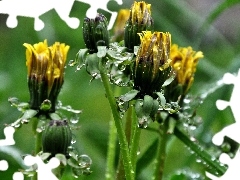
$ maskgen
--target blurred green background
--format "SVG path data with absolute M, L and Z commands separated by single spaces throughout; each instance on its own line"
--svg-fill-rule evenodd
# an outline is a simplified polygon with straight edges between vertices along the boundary
M 180 46 L 192 46 L 196 51 L 201 50 L 204 54 L 204 58 L 200 60 L 197 71 L 195 75 L 195 81 L 191 90 L 191 94 L 195 95 L 199 95 L 209 90 L 214 84 L 218 80 L 227 72 L 231 72 L 236 73 L 240 65 L 240 27 L 238 22 L 240 17 L 240 5 L 238 1 L 196 0 L 149 0 L 145 2 L 152 4 L 152 15 L 154 19 L 154 26 L 156 31 L 169 31 L 172 35 L 172 43 L 176 43 Z M 27 85 L 27 70 L 25 64 L 25 48 L 22 43 L 28 43 L 33 44 L 47 39 L 50 46 L 56 41 L 63 42 L 70 46 L 70 50 L 67 58 L 68 60 L 74 59 L 76 54 L 80 48 L 84 48 L 84 44 L 82 36 L 82 21 L 86 12 L 90 5 L 75 1 L 72 9 L 70 13 L 70 17 L 76 17 L 81 21 L 80 26 L 76 29 L 71 29 L 58 15 L 53 9 L 39 17 L 45 24 L 44 30 L 38 31 L 34 31 L 34 18 L 18 17 L 18 26 L 12 29 L 5 26 L 9 14 L 0 14 L 0 121 L 0 139 L 4 139 L 3 129 L 4 125 L 15 121 L 20 114 L 15 108 L 11 107 L 7 100 L 10 97 L 17 97 L 22 101 L 28 101 L 29 97 Z M 59 97 L 64 105 L 70 105 L 75 109 L 79 109 L 83 110 L 78 124 L 81 129 L 74 131 L 77 141 L 75 145 L 81 154 L 87 154 L 92 158 L 93 163 L 91 168 L 93 172 L 90 176 L 83 176 L 78 178 L 93 180 L 104 179 L 107 149 L 109 120 L 110 116 L 110 108 L 107 100 L 100 80 L 95 80 L 90 83 L 91 78 L 84 69 L 75 73 L 76 68 L 67 66 L 65 70 L 65 82 Z M 211 141 L 213 135 L 227 125 L 234 123 L 234 119 L 230 107 L 223 111 L 217 110 L 215 103 L 217 99 L 229 100 L 232 88 L 232 84 L 218 89 L 207 97 L 199 107 L 197 113 L 202 119 L 202 124 L 198 126 L 195 131 L 188 130 L 209 152 L 215 154 L 217 147 L 211 148 L 214 146 Z M 10 166 L 7 171 L 0 172 L 0 179 L 8 180 L 12 179 L 12 174 L 21 168 L 21 155 L 32 153 L 34 148 L 34 139 L 30 124 L 25 125 L 14 134 L 16 142 L 15 146 L 4 147 L 0 147 L 0 160 L 4 159 L 8 161 Z M 192 154 L 186 146 L 173 136 L 168 147 L 168 155 L 165 167 L 165 179 L 168 180 L 174 174 L 179 171 L 189 171 L 196 173 L 204 174 L 205 170 L 205 166 L 200 163 L 196 162 L 196 155 Z M 139 149 L 141 156 L 157 135 L 143 130 Z M 153 168 L 152 162 L 150 165 L 146 165 L 145 169 L 139 173 L 137 179 L 142 180 L 150 179 Z M 118 5 L 112 1 L 108 4 L 111 11 L 117 11 L 121 8 L 130 8 L 133 1 L 123 0 L 123 5 Z M 63 179 L 76 179 L 71 176 L 71 172 L 67 169 Z M 106 17 L 110 18 L 110 13 L 99 9 Z M 203 23 L 207 21 L 206 26 L 202 28 Z M 220 4 L 225 2 L 225 6 Z M 156 123 L 151 124 L 153 127 Z

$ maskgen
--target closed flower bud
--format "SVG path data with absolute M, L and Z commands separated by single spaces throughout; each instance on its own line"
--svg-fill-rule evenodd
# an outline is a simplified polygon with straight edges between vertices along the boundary
M 153 28 L 153 20 L 151 16 L 151 12 L 150 7 L 151 9 L 151 4 L 148 4 L 143 1 L 139 2 L 137 2 L 135 1 L 132 6 L 130 10 L 130 16 L 125 25 L 125 30 L 124 37 L 125 47 L 127 47 L 129 52 L 133 52 L 134 50 L 134 46 L 139 46 L 140 44 L 140 39 L 138 35 L 138 33 L 140 33 L 143 31 L 152 30 Z
M 87 48 L 88 48 L 90 53 L 95 53 L 98 51 L 97 46 L 105 46 L 109 47 L 109 36 L 108 27 L 107 29 L 108 23 L 106 17 L 102 14 L 98 13 L 96 17 L 92 19 L 87 17 L 84 19 L 83 26 L 83 36 L 86 47 Z
M 51 101 L 51 107 L 50 111 L 55 111 L 55 104 L 59 93 L 63 83 L 64 68 L 67 54 L 70 46 L 65 46 L 65 44 L 61 44 L 57 41 L 52 47 L 48 47 L 46 40 L 37 44 L 32 45 L 25 43 L 23 44 L 26 48 L 26 64 L 28 71 L 28 84 L 30 95 L 30 108 L 33 109 L 39 110 L 42 103 L 47 99 Z
M 68 148 L 71 144 L 72 137 L 72 133 L 67 121 L 65 120 L 51 120 L 50 122 L 45 128 L 42 135 L 42 144 L 43 152 L 46 152 L 51 153 L 51 156 L 54 156 L 59 153 L 62 154 L 66 155 L 67 154 L 67 150 Z
M 141 43 L 136 57 L 136 61 L 134 66 L 133 73 L 134 89 L 140 91 L 140 96 L 148 95 L 152 96 L 156 92 L 160 91 L 163 84 L 170 76 L 171 69 L 170 62 L 171 62 L 170 57 L 171 36 L 172 35 L 168 33 L 158 32 L 151 33 L 149 30 L 140 34 Z

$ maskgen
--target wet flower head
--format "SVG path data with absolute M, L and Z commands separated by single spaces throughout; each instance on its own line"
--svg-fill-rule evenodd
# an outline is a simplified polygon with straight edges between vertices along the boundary
M 28 83 L 30 94 L 30 107 L 33 109 L 38 109 L 43 101 L 47 99 L 51 101 L 52 105 L 53 105 L 52 110 L 54 110 L 55 101 L 59 93 L 63 83 L 64 68 L 69 47 L 62 43 L 56 42 L 53 46 L 49 47 L 45 39 L 44 42 L 40 42 L 36 44 L 32 45 L 26 43 L 22 44 L 26 47 L 26 64 L 28 71 Z
M 161 87 L 167 78 L 169 78 L 171 69 L 170 62 L 171 62 L 170 57 L 171 37 L 171 33 L 156 32 L 152 33 L 151 31 L 146 31 L 142 33 L 139 33 L 141 41 L 141 44 L 138 51 L 135 64 L 134 79 L 134 87 L 141 92 L 142 95 L 149 94 L 147 95 L 152 95 L 152 93 L 157 92 L 161 89 Z
M 125 26 L 125 33 L 124 37 L 125 45 L 129 50 L 133 52 L 134 46 L 139 46 L 140 44 L 140 39 L 137 33 L 141 33 L 143 31 L 152 30 L 153 28 L 153 20 L 151 14 L 151 4 L 148 4 L 143 1 L 137 2 L 135 1 L 132 6 L 130 10 L 130 16 Z
M 109 46 L 109 33 L 107 28 L 108 24 L 107 19 L 103 14 L 98 13 L 96 17 L 94 18 L 90 18 L 86 17 L 84 20 L 83 25 L 83 36 L 86 47 L 87 48 L 89 49 L 90 53 L 95 53 L 98 51 L 97 46 Z
M 132 23 L 133 24 L 137 23 L 138 24 L 145 24 L 146 26 L 150 26 L 152 25 L 151 8 L 151 4 L 148 4 L 143 1 L 139 2 L 137 2 L 135 1 L 132 6 L 131 8 L 130 19 Z
M 196 67 L 198 63 L 199 59 L 204 57 L 202 52 L 200 51 L 197 52 L 192 49 L 192 47 L 178 47 L 178 45 L 174 44 L 171 48 L 171 52 L 170 56 L 172 60 L 171 64 L 176 73 L 177 77 L 176 76 L 177 83 L 183 87 L 183 94 L 185 95 L 192 85 L 192 84 L 194 80 L 194 75 L 196 71 Z

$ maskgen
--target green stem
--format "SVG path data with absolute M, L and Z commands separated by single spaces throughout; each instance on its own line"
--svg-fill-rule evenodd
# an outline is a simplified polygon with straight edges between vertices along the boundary
M 37 128 L 38 122 L 39 121 L 38 118 L 35 117 L 31 120 L 33 120 L 32 129 L 35 135 L 35 148 L 34 152 L 36 156 L 41 150 L 42 144 L 42 133 L 37 132 Z M 37 171 L 32 178 L 32 180 L 37 180 Z
M 35 136 L 35 149 L 34 151 L 35 155 L 41 151 L 42 145 L 42 132 L 38 133 L 40 132 L 37 132 L 37 128 L 39 119 L 37 117 L 33 117 L 35 118 L 32 118 L 33 123 L 32 125 L 32 129 Z
M 128 144 L 130 144 L 132 129 L 131 131 L 132 123 L 132 109 L 130 104 L 130 108 L 127 110 L 126 115 L 125 131 L 125 133 Z M 125 174 L 121 155 L 120 154 L 119 163 L 118 161 L 117 175 L 116 179 L 119 180 L 120 180 L 124 179 Z M 132 164 L 133 166 L 133 163 Z
M 130 151 L 131 159 L 134 171 L 136 171 L 137 156 L 138 152 L 139 144 L 140 140 L 141 130 L 138 126 L 137 115 L 136 117 L 135 111 L 133 111 L 132 116 L 132 135 L 130 147 Z M 133 105 L 132 108 L 134 108 Z
M 128 143 L 130 144 L 131 143 L 132 131 L 133 133 L 132 128 L 132 112 L 133 112 L 131 104 L 130 103 L 130 107 L 127 112 L 126 117 L 125 132 L 127 140 Z
M 41 151 L 42 145 L 42 132 L 38 133 L 40 132 L 36 132 L 36 136 L 35 134 L 36 138 L 35 143 L 35 154 L 39 153 Z
M 159 133 L 161 137 L 160 139 L 159 137 L 158 150 L 157 149 L 158 154 L 157 157 L 155 161 L 156 163 L 155 168 L 154 175 L 152 179 L 155 180 L 162 180 L 163 178 L 163 174 L 165 162 L 166 156 L 166 149 L 168 140 L 168 136 L 167 132 L 168 128 L 168 122 L 166 119 L 165 122 L 160 126 L 160 130 Z
M 125 135 L 121 117 L 119 113 L 117 104 L 111 88 L 107 74 L 106 74 L 101 62 L 99 64 L 100 73 L 101 77 L 109 103 L 111 108 L 112 114 L 114 118 L 115 124 L 117 131 L 120 144 L 120 152 L 122 156 L 123 160 L 124 168 L 125 172 L 125 176 L 127 180 L 133 180 L 134 174 L 130 157 L 127 140 Z M 99 59 L 100 61 L 103 59 Z
M 114 176 L 115 167 L 114 169 L 115 157 L 116 147 L 117 133 L 116 126 L 115 128 L 113 116 L 112 115 L 109 124 L 109 137 L 107 159 L 107 163 L 106 172 L 105 176 L 106 180 L 110 180 L 114 179 L 115 175 Z M 117 89 L 119 89 L 118 87 Z
M 201 158 L 206 164 L 217 172 L 220 176 L 224 174 L 227 168 L 225 166 L 221 166 L 219 161 L 216 159 L 213 160 L 212 156 L 205 151 L 197 142 L 193 141 L 191 141 L 189 137 L 187 137 L 184 133 L 180 131 L 178 127 L 175 127 L 174 132 L 175 135 L 188 147 L 194 152 L 195 152 L 197 156 Z

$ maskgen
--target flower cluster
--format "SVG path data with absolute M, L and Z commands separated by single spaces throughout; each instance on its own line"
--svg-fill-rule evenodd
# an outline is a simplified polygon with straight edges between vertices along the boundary
M 168 32 L 153 31 L 153 20 L 151 16 L 151 5 L 142 1 L 138 2 L 134 2 L 129 11 L 122 10 L 115 24 L 118 26 L 116 31 L 115 38 L 119 36 L 120 32 L 119 28 L 123 28 L 123 23 L 125 20 L 124 33 L 124 41 L 119 43 L 115 42 L 109 44 L 102 44 L 98 42 L 109 42 L 108 38 L 106 18 L 102 14 L 98 14 L 96 18 L 92 19 L 86 18 L 83 25 L 83 34 L 87 50 L 80 50 L 75 61 L 84 62 L 80 65 L 86 65 L 86 70 L 94 77 L 100 77 L 100 71 L 99 64 L 105 65 L 105 70 L 111 82 L 120 86 L 129 86 L 131 90 L 118 98 L 118 102 L 120 111 L 124 112 L 128 109 L 128 105 L 131 100 L 135 100 L 135 108 L 138 117 L 141 121 L 144 127 L 149 118 L 154 120 L 154 115 L 159 110 L 165 110 L 169 113 L 173 113 L 178 112 L 181 107 L 181 102 L 189 90 L 193 82 L 197 64 L 199 59 L 203 57 L 202 52 L 196 52 L 190 47 L 184 48 L 180 48 L 176 45 L 171 43 L 171 34 Z M 96 27 L 101 27 L 99 31 Z

